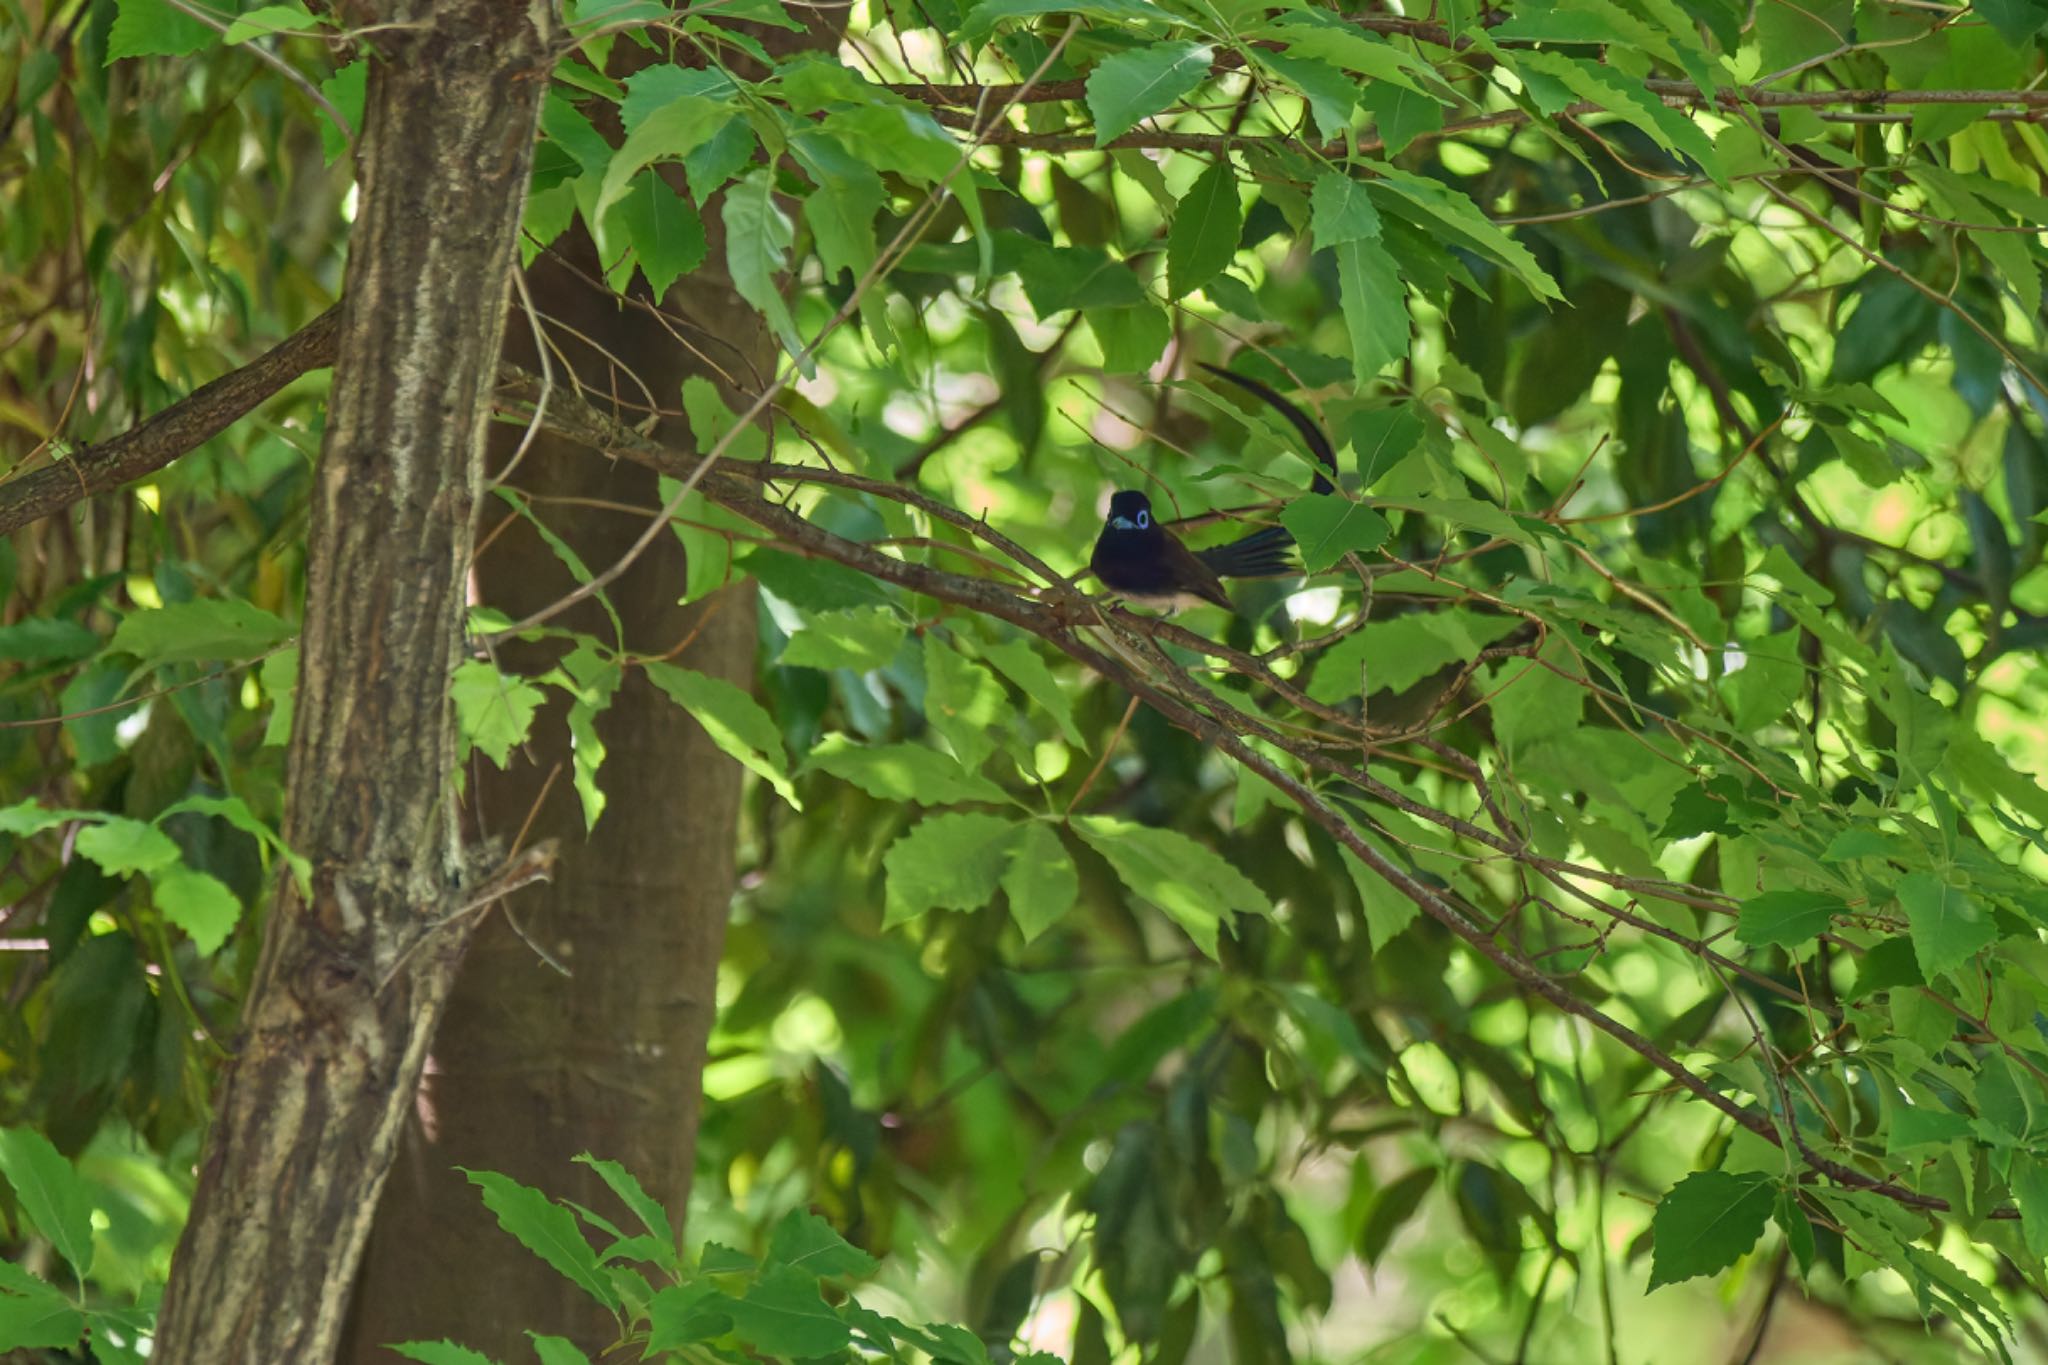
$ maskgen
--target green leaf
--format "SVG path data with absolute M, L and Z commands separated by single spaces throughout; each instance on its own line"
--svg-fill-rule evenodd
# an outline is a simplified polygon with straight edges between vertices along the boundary
M 1263 891 L 1213 850 L 1177 832 L 1104 816 L 1087 816 L 1070 821 L 1078 835 L 1107 860 L 1132 894 L 1159 907 L 1178 923 L 1209 958 L 1216 958 L 1219 927 L 1236 911 L 1271 916 L 1273 907 Z
M 596 197 L 586 210 L 598 221 L 603 221 L 610 208 L 625 196 L 629 185 L 650 163 L 666 159 L 682 159 L 714 135 L 733 117 L 734 109 L 730 101 L 697 94 L 683 94 L 645 114 L 609 159 Z
M 1347 135 L 1360 83 L 1329 63 L 1314 58 L 1261 51 L 1256 54 L 1257 63 L 1277 74 L 1304 97 L 1317 126 L 1325 138 L 1334 139 Z
M 1113 56 L 1099 63 L 1086 79 L 1086 101 L 1096 125 L 1095 142 L 1099 148 L 1132 129 L 1139 121 L 1170 107 L 1207 78 L 1215 55 L 1208 45 L 1186 41 L 1159 42 Z
M 875 1258 L 846 1242 L 828 1222 L 805 1209 L 795 1208 L 785 1214 L 773 1231 L 767 1258 L 769 1262 L 800 1269 L 813 1278 L 822 1276 L 865 1277 L 873 1274 L 880 1264 Z
M 566 1338 L 535 1333 L 529 1330 L 527 1334 L 542 1365 L 591 1365 L 588 1356 Z
M 528 1249 L 606 1308 L 616 1311 L 621 1305 L 612 1283 L 599 1264 L 597 1254 L 584 1237 L 573 1213 L 540 1192 L 497 1173 L 456 1167 L 483 1192 L 484 1203 L 496 1217 L 500 1226 Z
M 1777 1192 L 1768 1177 L 1757 1174 L 1739 1176 L 1722 1171 L 1703 1171 L 1687 1176 L 1661 1199 L 1652 1220 L 1654 1243 L 1649 1289 L 1724 1270 L 1754 1246 L 1772 1214 Z
M 1222 156 L 1204 171 L 1180 202 L 1169 232 L 1167 260 L 1170 299 L 1179 299 L 1203 286 L 1226 268 L 1232 260 L 1241 234 L 1243 220 L 1240 206 L 1237 177 L 1227 156 Z
M 1074 722 L 1072 704 L 1050 669 L 1030 644 L 1022 640 L 1012 639 L 980 646 L 981 653 L 1002 675 L 1019 688 L 1051 717 L 1069 744 L 1081 748 L 1085 743 Z
M 117 13 L 107 40 L 107 65 L 124 58 L 155 55 L 181 56 L 196 52 L 215 43 L 220 35 L 216 29 L 160 0 L 119 0 Z
M 428 1365 L 498 1365 L 492 1358 L 470 1348 L 443 1340 L 438 1342 L 415 1341 L 391 1345 L 386 1348 L 409 1359 Z
M 683 1285 L 671 1285 L 658 1290 L 649 1301 L 647 1347 L 651 1350 L 668 1350 L 723 1335 L 731 1329 L 732 1319 L 728 1311 L 734 1300 L 707 1280 L 698 1279 Z M 715 1273 L 704 1268 L 700 1273 Z
M 262 741 L 265 746 L 288 744 L 293 719 L 299 656 L 298 650 L 296 646 L 280 650 L 266 657 L 258 674 L 261 691 L 273 704 L 266 722 Z
M 1315 248 L 1332 248 L 1347 242 L 1379 238 L 1381 231 L 1379 214 L 1365 186 L 1354 178 L 1335 171 L 1325 171 L 1318 175 L 1311 193 L 1311 229 Z
M 877 171 L 848 151 L 839 141 L 819 132 L 806 132 L 791 138 L 791 149 L 816 187 L 804 200 L 803 212 L 828 279 L 849 271 L 857 280 L 874 262 L 879 254 L 874 224 L 877 212 L 887 202 L 888 194 Z
M 1836 897 L 1820 893 L 1794 890 L 1780 890 L 1762 894 L 1745 902 L 1739 913 L 1736 935 L 1738 941 L 1753 946 L 1769 945 L 1794 947 L 1814 939 L 1827 928 L 1833 915 L 1849 913 L 1849 907 Z
M 1385 156 L 1398 156 L 1423 134 L 1436 132 L 1444 127 L 1443 107 L 1435 97 L 1383 81 L 1372 81 L 1360 90 L 1359 101 L 1372 117 L 1375 131 L 1380 138 Z
M 1926 980 L 1959 966 L 1996 939 L 1998 932 L 1988 909 L 1966 890 L 1949 884 L 1933 873 L 1917 872 L 1902 878 L 1894 892 L 1906 913 L 1915 956 Z
M 2048 1256 L 2048 1160 L 2023 1152 L 2015 1152 L 2012 1159 L 2010 1180 L 2013 1194 L 2021 1215 L 2024 1239 L 2029 1251 L 2037 1257 Z
M 722 215 L 726 236 L 727 267 L 735 289 L 747 302 L 760 311 L 787 351 L 794 356 L 802 351 L 793 318 L 779 288 L 787 264 L 785 254 L 793 239 L 792 225 L 773 200 L 773 172 L 761 167 L 745 176 L 726 192 Z
M 80 819 L 95 819 L 99 813 L 81 810 L 44 807 L 36 798 L 27 798 L 10 806 L 0 808 L 0 833 L 18 836 L 30 835 Z
M 1414 900 L 1397 890 L 1381 875 L 1348 849 L 1340 849 L 1340 854 L 1360 900 L 1366 921 L 1370 946 L 1374 953 L 1380 952 L 1419 917 L 1421 910 Z
M 1053 247 L 1031 241 L 1019 247 L 1012 264 L 1030 304 L 1040 320 L 1066 309 L 1126 308 L 1144 305 L 1150 300 L 1128 265 L 1095 248 Z
M 1682 112 L 1669 107 L 1641 84 L 1600 63 L 1547 51 L 1518 51 L 1513 57 L 1518 70 L 1534 71 L 1559 81 L 1574 92 L 1641 130 L 1662 148 L 1689 157 L 1717 182 L 1726 185 L 1727 175 L 1711 140 L 1702 129 Z
M 699 453 L 708 453 L 738 425 L 739 417 L 725 402 L 714 383 L 703 375 L 692 374 L 682 384 L 683 408 Z M 743 460 L 765 459 L 768 453 L 767 435 L 758 424 L 750 423 L 732 436 L 725 447 L 726 457 Z M 840 603 L 785 598 L 806 608 L 826 608 Z M 672 482 L 664 498 L 673 498 L 675 486 Z M 735 524 L 751 529 L 751 524 L 740 520 Z M 707 510 L 723 513 L 723 509 L 712 505 Z M 811 562 L 798 560 L 793 563 L 806 564 Z
M 1894 1155 L 1916 1147 L 1945 1143 L 1968 1137 L 1972 1130 L 1971 1120 L 1963 1115 L 1914 1105 L 1898 1104 L 1892 1108 L 1886 1138 L 1887 1155 Z
M 10 1352 L 42 1349 L 61 1350 L 77 1347 L 86 1329 L 85 1317 L 64 1296 L 52 1287 L 47 1293 L 30 1294 L 0 1293 L 0 1351 Z
M 836 111 L 823 121 L 822 130 L 839 141 L 856 160 L 878 170 L 894 170 L 921 186 L 940 182 L 960 166 L 965 148 L 925 111 L 894 103 L 872 103 L 848 110 Z
M 1394 1236 L 1412 1217 L 1438 1179 L 1438 1168 L 1425 1166 L 1405 1173 L 1378 1191 L 1360 1231 L 1357 1246 L 1358 1257 L 1369 1267 L 1375 1267 Z
M 1048 14 L 1078 14 L 1126 24 L 1153 21 L 1173 22 L 1174 15 L 1145 0 L 984 0 L 967 15 L 961 27 L 961 35 L 968 43 L 979 44 L 986 41 L 996 24 L 1008 19 L 1037 17 Z
M 843 1350 L 851 1341 L 850 1329 L 820 1297 L 816 1278 L 786 1266 L 768 1270 L 740 1299 L 729 1305 L 735 1333 L 743 1344 L 768 1357 L 812 1358 Z
M 884 928 L 910 921 L 930 909 L 973 911 L 992 902 L 1004 869 L 1006 851 L 1018 825 L 1008 817 L 979 813 L 947 813 L 927 817 L 891 845 L 883 860 L 887 877 Z
M 1423 422 L 1406 403 L 1393 406 L 1360 411 L 1350 418 L 1347 430 L 1361 486 L 1368 489 L 1415 450 L 1424 435 Z
M 175 662 L 250 659 L 297 634 L 292 626 L 249 603 L 234 599 L 202 599 L 133 612 L 121 621 L 108 645 L 110 650 L 135 654 L 148 668 Z
M 697 268 L 705 259 L 707 247 L 703 225 L 695 207 L 669 187 L 659 174 L 650 169 L 636 176 L 628 193 L 612 208 L 612 221 L 624 230 L 640 270 L 655 298 L 661 298 L 677 278 Z
M 594 1171 L 655 1237 L 674 1251 L 675 1237 L 668 1215 L 662 1204 L 647 1193 L 634 1175 L 619 1163 L 595 1157 L 587 1151 L 573 1159 Z
M 159 823 L 173 815 L 191 812 L 222 820 L 274 851 L 291 869 L 302 893 L 310 894 L 311 872 L 308 860 L 288 847 L 278 832 L 258 818 L 241 798 L 194 795 L 184 798 L 161 811 L 156 818 Z
M 68 662 L 89 656 L 100 647 L 100 639 L 92 630 L 75 621 L 32 618 L 0 627 L 0 662 Z
M 946 805 L 961 802 L 1001 803 L 1008 799 L 1000 787 L 984 778 L 966 771 L 953 756 L 920 744 L 900 743 L 866 746 L 853 743 L 845 735 L 835 734 L 824 737 L 807 759 L 807 765 L 854 784 L 871 795 L 890 801 L 912 801 L 926 805 Z
M 996 744 L 994 730 L 1008 709 L 1008 698 L 989 670 L 939 639 L 929 639 L 925 653 L 925 713 L 928 723 L 939 732 L 968 771 L 977 771 Z
M 230 23 L 222 37 L 222 42 L 230 46 L 244 43 L 254 38 L 300 32 L 317 27 L 320 21 L 300 4 L 267 5 L 241 14 Z
M 180 859 L 179 846 L 151 823 L 111 815 L 81 829 L 75 840 L 76 851 L 90 859 L 111 876 L 123 876 L 139 872 L 148 873 L 177 864 Z
M 1322 653 L 1307 691 L 1317 701 L 1336 702 L 1360 696 L 1361 664 L 1365 665 L 1365 681 L 1371 692 L 1404 691 L 1449 664 L 1467 662 L 1517 627 L 1516 618 L 1462 608 L 1445 608 L 1407 613 L 1388 620 L 1373 621 Z
M 803 626 L 788 640 L 779 659 L 780 664 L 825 669 L 845 668 L 863 672 L 882 667 L 894 658 L 909 629 L 899 612 L 887 606 L 865 606 L 805 614 Z
M 1490 220 L 1470 198 L 1429 178 L 1380 161 L 1370 164 L 1375 177 L 1370 187 L 1372 193 L 1395 196 L 1409 208 L 1432 220 L 1449 233 L 1514 271 L 1538 297 L 1563 301 L 1563 296 L 1554 279 L 1543 270 L 1531 253 Z
M 178 865 L 150 876 L 155 902 L 167 921 L 183 930 L 202 954 L 208 956 L 218 951 L 238 922 L 243 909 L 241 901 L 228 886 L 210 874 Z
M 782 735 L 772 718 L 750 695 L 730 682 L 671 664 L 651 660 L 642 664 L 650 679 L 673 700 L 690 712 L 716 746 L 765 780 L 793 809 L 803 809 L 789 781 Z
M 1054 829 L 1040 821 L 1024 825 L 1020 836 L 1009 851 L 1009 863 L 1000 883 L 1008 898 L 1011 914 L 1027 944 L 1071 910 L 1079 894 L 1079 881 L 1075 864 Z
M 1158 361 L 1171 337 L 1171 323 L 1163 309 L 1148 304 L 1129 308 L 1088 310 L 1084 316 L 1103 354 L 1102 368 L 1109 374 L 1135 374 L 1151 369 Z
M 1281 521 L 1298 542 L 1303 568 L 1312 574 L 1324 571 L 1339 562 L 1345 554 L 1369 551 L 1384 543 L 1392 530 L 1388 522 L 1370 507 L 1336 494 L 1310 494 L 1293 499 L 1281 512 Z
M 465 741 L 504 769 L 513 749 L 527 739 L 537 709 L 545 699 L 542 690 L 527 679 L 503 674 L 486 660 L 467 660 L 456 668 L 450 687 L 450 699 L 455 705 L 459 731 Z
M 82 1285 L 92 1268 L 94 1252 L 92 1222 L 93 1199 L 84 1181 L 47 1138 L 27 1127 L 0 1128 L 0 1171 L 12 1187 L 22 1209 L 70 1266 Z
M 1375 239 L 1359 237 L 1332 247 L 1338 266 L 1340 304 L 1352 346 L 1354 376 L 1361 387 L 1385 365 L 1408 354 L 1410 335 L 1405 286 L 1399 267 L 1391 255 Z

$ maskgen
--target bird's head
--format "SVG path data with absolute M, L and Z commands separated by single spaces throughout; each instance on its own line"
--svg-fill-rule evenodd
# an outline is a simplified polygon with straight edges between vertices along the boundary
M 1134 490 L 1119 490 L 1111 496 L 1105 530 L 1139 532 L 1150 531 L 1154 526 L 1149 499 L 1145 493 Z

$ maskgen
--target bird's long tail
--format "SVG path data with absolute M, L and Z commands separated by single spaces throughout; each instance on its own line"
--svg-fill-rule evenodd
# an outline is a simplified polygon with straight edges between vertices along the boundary
M 1283 527 L 1274 526 L 1255 531 L 1235 541 L 1196 552 L 1198 557 L 1221 577 L 1280 577 L 1300 572 L 1291 555 L 1294 540 Z M 1304 412 L 1265 384 L 1224 368 L 1198 361 L 1204 369 L 1249 392 L 1276 410 L 1299 432 L 1312 455 L 1334 476 L 1338 472 L 1334 452 L 1325 432 Z M 1335 491 L 1331 478 L 1318 468 L 1310 491 L 1324 495 Z
M 1229 543 L 1197 551 L 1196 556 L 1218 576 L 1241 577 L 1281 577 L 1300 572 L 1291 555 L 1294 540 L 1283 527 L 1272 526 L 1260 529 Z
M 1204 362 L 1197 362 L 1202 368 L 1256 396 L 1283 416 L 1298 432 L 1311 453 L 1330 472 L 1327 477 L 1320 469 L 1316 472 L 1311 491 L 1324 495 L 1335 490 L 1331 479 L 1338 471 L 1333 449 L 1327 435 L 1304 411 L 1266 385 L 1231 370 Z

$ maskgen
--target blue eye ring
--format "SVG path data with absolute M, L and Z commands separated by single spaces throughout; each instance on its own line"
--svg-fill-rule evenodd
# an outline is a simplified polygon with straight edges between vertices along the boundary
M 1140 510 L 1136 516 L 1136 524 L 1139 529 L 1149 529 L 1151 524 L 1151 519 L 1148 511 Z

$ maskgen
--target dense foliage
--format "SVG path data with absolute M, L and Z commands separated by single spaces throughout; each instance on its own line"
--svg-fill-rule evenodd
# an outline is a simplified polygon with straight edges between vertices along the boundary
M 2039 1338 L 2048 1283 L 2048 806 L 2043 339 L 2043 6 L 1634 0 L 1345 9 L 1169 0 L 939 0 L 854 7 L 838 55 L 773 59 L 755 36 L 810 6 L 587 2 L 556 74 L 525 219 L 528 260 L 578 223 L 597 240 L 612 288 L 655 299 L 715 250 L 787 350 L 780 376 L 729 375 L 754 408 L 734 413 L 706 380 L 637 396 L 627 356 L 610 400 L 688 416 L 697 450 L 665 450 L 509 373 L 503 413 L 689 478 L 661 509 L 691 552 L 688 598 L 746 576 L 762 590 L 756 694 L 588 635 L 547 675 L 515 676 L 480 643 L 449 683 L 472 764 L 513 762 L 545 695 L 567 695 L 585 816 L 604 818 L 605 758 L 590 722 L 639 668 L 755 773 L 689 1241 L 475 1176 L 528 1246 L 583 1219 L 614 1259 L 560 1249 L 637 1342 L 693 1360 L 887 1347 L 878 1310 L 967 1324 L 892 1337 L 941 1359 L 1033 1346 L 1079 1361 L 1946 1357 Z M 305 325 L 339 295 L 365 62 L 339 15 L 289 4 L 224 14 L 176 0 L 0 1 L 0 578 L 0 948 L 0 1169 L 12 1187 L 0 1344 L 61 1348 L 131 1359 L 178 1230 L 209 1097 L 290 851 L 275 836 L 323 374 L 296 380 L 255 415 L 113 492 L 26 523 L 8 497 Z M 1313 572 L 1162 623 L 1077 594 L 1109 488 L 1142 487 L 1199 542 L 1223 519 L 1282 521 Z M 1317 496 L 1292 428 L 1190 363 L 1225 363 L 1297 397 L 1338 445 L 1343 487 Z M 822 1339 L 748 1335 L 755 1302 L 816 1304 Z M 549 519 L 514 479 L 486 517 Z M 560 633 L 479 604 L 473 632 Z M 677 316 L 715 373 L 734 360 Z

